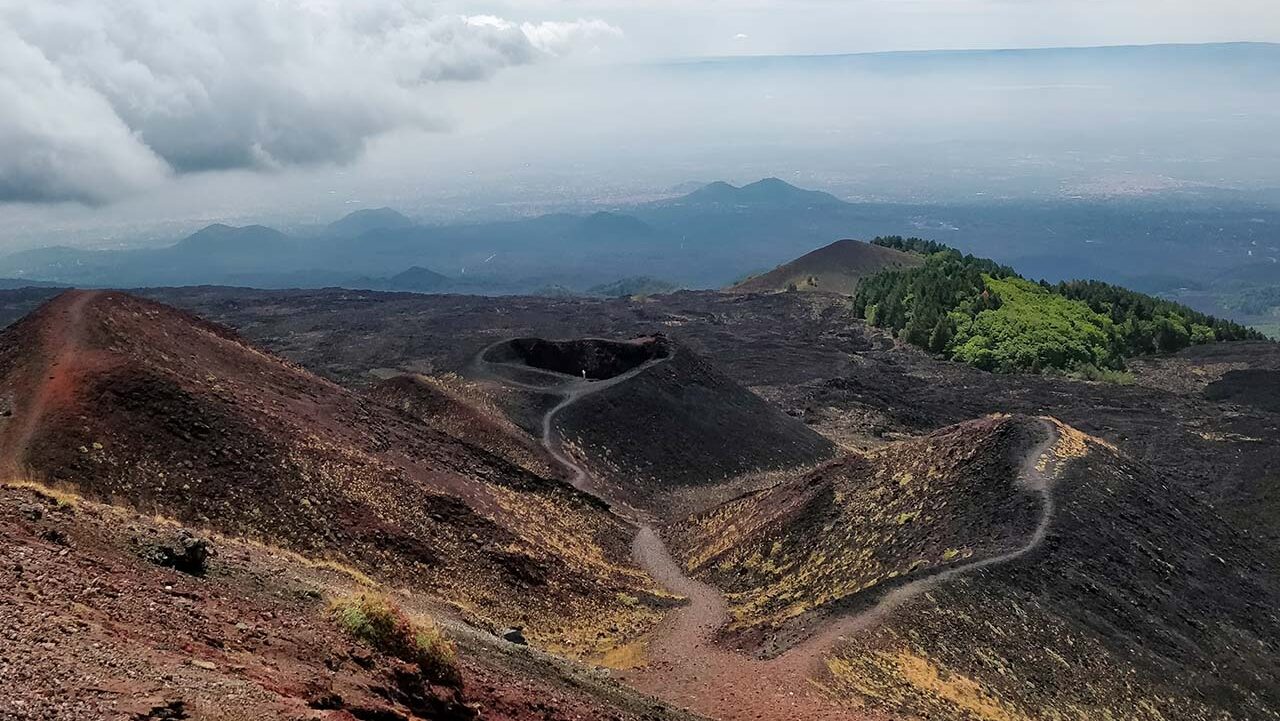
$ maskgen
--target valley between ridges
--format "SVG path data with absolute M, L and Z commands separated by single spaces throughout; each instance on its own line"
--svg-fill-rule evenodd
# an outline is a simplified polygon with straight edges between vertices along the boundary
M 674 356 L 654 358 L 611 378 L 593 380 L 526 365 L 486 359 L 491 349 L 510 341 L 500 341 L 481 350 L 470 367 L 473 373 L 523 390 L 561 398 L 542 416 L 540 441 L 549 454 L 571 474 L 571 484 L 608 504 L 614 513 L 637 527 L 632 543 L 632 559 L 670 593 L 686 598 L 686 604 L 669 614 L 645 642 L 647 662 L 622 673 L 629 683 L 664 700 L 725 721 L 752 719 L 764 721 L 837 721 L 869 716 L 842 706 L 823 693 L 824 654 L 850 634 L 868 630 L 899 606 L 935 585 L 956 576 L 1020 558 L 1041 545 L 1052 523 L 1054 504 L 1052 493 L 1053 449 L 1061 437 L 1052 419 L 1038 418 L 1044 436 L 1025 452 L 1018 473 L 1018 484 L 1040 497 L 1041 509 L 1036 528 L 1024 544 L 1011 551 L 951 567 L 887 590 L 870 608 L 829 622 L 822 630 L 770 659 L 759 659 L 718 645 L 714 634 L 731 619 L 727 603 L 721 590 L 689 576 L 668 550 L 652 514 L 614 498 L 568 450 L 555 422 L 558 415 L 581 399 L 627 381 Z M 510 378 L 503 370 L 534 374 L 550 381 L 544 386 Z

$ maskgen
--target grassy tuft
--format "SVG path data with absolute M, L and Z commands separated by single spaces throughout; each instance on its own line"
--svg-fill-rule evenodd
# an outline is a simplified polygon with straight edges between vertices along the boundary
M 335 600 L 331 605 L 331 612 L 338 625 L 356 639 L 383 653 L 417 665 L 429 678 L 457 685 L 461 679 L 455 646 L 431 619 L 412 619 L 401 609 L 383 596 L 371 594 Z
M 13 480 L 0 484 L 6 488 L 27 490 L 54 503 L 59 508 L 74 509 L 82 498 L 74 493 L 29 480 Z
M 1135 381 L 1133 376 L 1129 371 L 1100 368 L 1090 364 L 1079 366 L 1068 375 L 1074 379 L 1121 385 L 1131 385 Z

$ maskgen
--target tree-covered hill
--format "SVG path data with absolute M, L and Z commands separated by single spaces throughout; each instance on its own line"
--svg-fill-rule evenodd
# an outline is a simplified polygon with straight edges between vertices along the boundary
M 853 300 L 856 313 L 875 326 L 889 329 L 908 343 L 984 369 L 1004 372 L 1055 369 L 1093 376 L 1100 371 L 1121 370 L 1127 357 L 1157 352 L 1173 352 L 1194 344 L 1234 340 L 1263 340 L 1265 336 L 1244 326 L 1200 313 L 1182 305 L 1098 281 L 1072 281 L 1052 285 L 1030 281 L 994 261 L 964 254 L 932 240 L 896 237 L 876 238 L 874 244 L 927 255 L 921 267 L 884 271 L 862 281 Z

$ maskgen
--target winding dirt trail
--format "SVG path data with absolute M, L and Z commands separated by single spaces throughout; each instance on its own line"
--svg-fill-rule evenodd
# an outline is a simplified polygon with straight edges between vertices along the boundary
M 51 407 L 64 400 L 68 400 L 74 388 L 74 373 L 76 366 L 84 361 L 84 308 L 102 293 L 98 291 L 83 291 L 73 290 L 65 293 L 74 295 L 49 326 L 45 328 L 40 340 L 45 353 L 50 359 L 46 366 L 29 371 L 31 388 L 24 402 L 13 411 L 13 416 L 5 428 L 0 446 L 0 478 L 7 480 L 25 480 L 28 451 L 39 424 Z
M 983 568 L 1015 560 L 1041 545 L 1053 519 L 1051 452 L 1060 439 L 1057 427 L 1047 419 L 1039 419 L 1046 436 L 1026 452 L 1018 474 L 1018 484 L 1041 497 L 1042 511 L 1036 529 L 1022 546 L 1006 553 L 957 566 L 894 588 L 868 610 L 830 622 L 823 630 L 771 660 L 760 660 L 715 643 L 715 634 L 729 619 L 729 608 L 721 591 L 689 576 L 670 553 L 648 514 L 612 500 L 588 470 L 567 452 L 555 423 L 556 415 L 582 398 L 624 381 L 667 358 L 653 360 L 611 379 L 591 381 L 517 364 L 483 361 L 487 348 L 478 356 L 477 369 L 500 382 L 562 398 L 543 418 L 541 441 L 548 452 L 571 472 L 573 486 L 610 503 L 618 515 L 638 526 L 631 548 L 634 560 L 668 591 L 687 598 L 688 603 L 667 616 L 646 645 L 647 665 L 621 674 L 633 687 L 721 721 L 844 721 L 879 718 L 869 712 L 845 708 L 821 693 L 820 679 L 825 672 L 823 657 L 846 636 L 874 627 L 893 610 L 937 584 Z M 546 386 L 522 382 L 503 374 L 502 369 L 541 374 L 550 381 Z
M 1043 417 L 1039 420 L 1046 437 L 1026 452 L 1017 479 L 1022 487 L 1037 494 L 1041 501 L 1041 515 L 1036 528 L 1023 546 L 1011 551 L 949 568 L 932 575 L 902 585 L 886 593 L 873 607 L 863 612 L 842 618 L 827 625 L 823 630 L 788 650 L 780 659 L 811 668 L 821 661 L 821 655 L 848 635 L 874 626 L 896 608 L 934 586 L 949 579 L 981 569 L 1015 560 L 1035 549 L 1043 542 L 1051 525 L 1055 507 L 1051 489 L 1051 452 L 1059 439 L 1057 426 Z

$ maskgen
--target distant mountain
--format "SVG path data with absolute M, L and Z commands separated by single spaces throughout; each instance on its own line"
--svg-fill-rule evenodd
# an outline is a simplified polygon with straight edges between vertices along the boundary
M 206 283 L 230 283 L 262 285 L 243 276 L 266 279 L 285 272 L 302 270 L 292 262 L 307 260 L 293 239 L 277 230 L 259 225 L 237 227 L 214 223 L 186 237 L 169 247 L 121 250 L 93 250 L 65 247 L 38 248 L 13 254 L 0 260 L 0 276 L 18 276 L 31 279 L 81 287 L 108 286 L 176 285 Z M 280 287 L 279 283 L 267 283 L 261 287 Z
M 708 181 L 691 180 L 682 182 L 671 187 L 665 190 L 670 194 L 683 196 L 701 189 L 708 185 Z
M 683 200 L 690 203 L 729 203 L 736 202 L 740 188 L 723 181 L 715 181 L 685 195 Z
M 416 225 L 412 220 L 395 210 L 387 207 L 372 209 L 364 209 L 353 212 L 327 226 L 328 234 L 339 237 L 356 237 L 371 231 L 407 228 Z
M 344 287 L 364 289 L 426 293 L 439 292 L 455 285 L 454 279 L 422 266 L 414 266 L 389 277 L 364 277 L 342 281 L 337 285 Z
M 183 239 L 169 249 L 171 252 L 188 256 L 204 256 L 225 258 L 233 256 L 248 256 L 292 250 L 295 245 L 288 236 L 277 230 L 261 225 L 255 225 L 236 227 L 223 224 L 212 224 Z
M 21 278 L 82 287 L 133 287 L 204 284 L 312 288 L 387 278 L 416 266 L 447 275 L 456 281 L 450 292 L 529 293 L 552 285 L 581 290 L 637 276 L 660 278 L 686 288 L 721 288 L 747 275 L 785 263 L 834 239 L 928 232 L 963 252 L 997 259 L 1028 276 L 1056 281 L 1084 277 L 1126 284 L 1146 276 L 1198 278 L 1209 289 L 1225 288 L 1225 282 L 1280 284 L 1280 265 L 1269 258 L 1280 257 L 1269 230 L 1280 226 L 1280 209 L 1251 206 L 1227 207 L 1144 201 L 1045 203 L 1014 202 L 935 205 L 842 202 L 834 196 L 770 178 L 739 187 L 722 182 L 707 184 L 687 195 L 586 215 L 559 213 L 499 222 L 414 225 L 397 212 L 384 209 L 359 211 L 334 224 L 339 229 L 288 236 L 261 226 L 211 226 L 167 249 L 95 250 L 62 247 L 24 251 L 0 258 L 0 278 Z
M 26 280 L 21 278 L 0 278 L 0 289 L 4 290 L 8 290 L 24 288 L 50 288 L 63 287 L 56 283 L 41 281 Z
M 581 220 L 575 230 L 576 235 L 589 240 L 631 241 L 651 238 L 655 233 L 655 229 L 636 217 L 614 212 L 597 212 Z
M 771 177 L 740 187 L 721 181 L 714 182 L 685 196 L 677 201 L 692 205 L 802 207 L 807 206 L 817 207 L 845 205 L 844 201 L 826 192 L 801 189 L 782 180 Z
M 421 292 L 438 290 L 448 285 L 452 281 L 449 277 L 426 268 L 417 265 L 393 276 L 387 280 L 387 288 L 394 290 L 401 290 Z
M 85 249 L 62 246 L 49 246 L 18 251 L 7 256 L 3 259 L 4 274 L 8 276 L 27 275 L 45 278 L 51 271 L 66 266 L 82 265 L 95 255 L 106 255 Z
M 922 256 L 846 238 L 804 255 L 767 273 L 747 279 L 727 289 L 731 292 L 777 292 L 789 290 L 820 291 L 852 295 L 861 279 L 888 269 L 920 266 L 924 263 Z
M 612 283 L 597 285 L 586 290 L 587 294 L 609 297 L 620 297 L 643 296 L 669 293 L 679 288 L 675 284 L 647 276 L 636 276 L 621 279 Z

